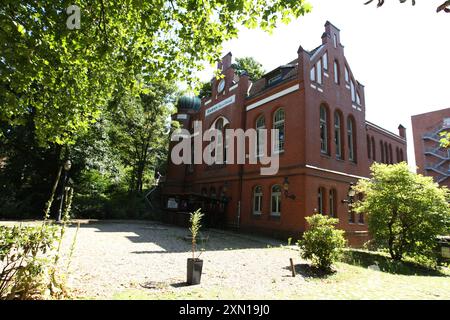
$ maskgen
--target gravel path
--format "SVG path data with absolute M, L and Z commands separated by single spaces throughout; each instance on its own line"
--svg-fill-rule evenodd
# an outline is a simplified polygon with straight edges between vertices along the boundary
M 216 230 L 203 231 L 203 236 L 209 238 L 204 245 L 205 249 L 201 256 L 204 261 L 201 285 L 197 286 L 185 286 L 186 276 L 186 259 L 191 256 L 190 242 L 183 239 L 189 234 L 187 229 L 162 224 L 147 222 L 97 222 L 81 225 L 78 233 L 76 246 L 71 263 L 70 285 L 78 295 L 90 298 L 110 298 L 115 294 L 126 289 L 135 288 L 146 288 L 151 292 L 164 292 L 185 293 L 191 290 L 202 290 L 211 295 L 211 290 L 217 290 L 213 293 L 217 298 L 238 297 L 244 298 L 249 294 L 254 298 L 273 298 L 274 290 L 279 291 L 299 284 L 305 280 L 300 276 L 292 279 L 289 267 L 289 258 L 299 259 L 298 251 L 280 248 L 281 242 L 271 239 L 237 234 Z M 64 243 L 65 252 L 68 252 L 76 228 L 72 227 L 67 232 Z M 248 293 L 251 285 L 252 292 Z

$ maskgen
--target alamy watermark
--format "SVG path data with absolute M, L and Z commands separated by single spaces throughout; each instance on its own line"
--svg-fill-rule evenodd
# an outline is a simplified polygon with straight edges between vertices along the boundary
M 70 5 L 66 10 L 68 17 L 66 21 L 66 25 L 68 29 L 72 30 L 81 28 L 81 13 L 80 8 L 76 5 Z
M 267 134 L 269 130 L 265 129 L 248 129 L 245 131 L 242 129 L 229 129 L 221 130 L 214 128 L 209 128 L 203 132 L 201 121 L 194 121 L 194 128 L 193 133 L 186 129 L 178 129 L 174 131 L 171 137 L 171 141 L 179 142 L 173 146 L 171 153 L 171 162 L 177 165 L 184 164 L 191 165 L 204 163 L 208 165 L 219 164 L 262 164 L 260 171 L 261 175 L 274 175 L 278 173 L 279 167 L 279 151 L 280 138 L 278 129 L 271 129 L 271 153 L 269 157 L 268 152 L 268 143 Z M 204 150 L 203 148 L 203 142 L 209 142 Z M 248 141 L 248 150 L 245 149 Z

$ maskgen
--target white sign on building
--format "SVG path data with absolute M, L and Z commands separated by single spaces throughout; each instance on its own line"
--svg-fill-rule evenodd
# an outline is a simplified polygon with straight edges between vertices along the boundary
M 233 104 L 235 101 L 235 95 L 233 95 L 212 106 L 206 110 L 205 111 L 205 117 L 210 115 L 211 114 L 228 106 L 229 105 Z

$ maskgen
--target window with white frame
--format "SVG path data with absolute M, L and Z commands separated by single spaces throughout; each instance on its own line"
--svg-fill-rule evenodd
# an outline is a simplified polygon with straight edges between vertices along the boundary
M 334 61 L 334 82 L 337 84 L 339 84 L 339 65 L 337 61 Z
M 337 199 L 336 195 L 336 191 L 335 189 L 331 189 L 329 192 L 329 215 L 332 217 L 337 217 L 336 206 L 336 199 Z
M 319 215 L 324 213 L 324 190 L 321 186 L 318 190 L 318 209 L 317 207 Z
M 280 216 L 281 210 L 281 190 L 282 190 L 280 185 L 273 185 L 271 189 L 271 215 L 276 216 Z
M 351 90 L 351 94 L 352 102 L 355 102 L 356 100 L 355 85 L 353 79 L 350 83 Z
M 284 109 L 280 108 L 275 112 L 274 117 L 273 128 L 277 130 L 278 130 L 278 136 L 275 137 L 275 142 L 274 151 L 276 152 L 280 152 L 284 151 L 285 135 L 285 114 Z
M 356 162 L 355 155 L 354 143 L 355 143 L 354 123 L 352 118 L 350 116 L 347 120 L 347 133 L 348 155 L 348 159 L 351 161 Z
M 256 131 L 257 135 L 256 140 L 256 149 L 257 157 L 260 157 L 264 155 L 265 151 L 265 134 L 263 134 L 263 130 L 266 129 L 265 123 L 265 119 L 263 115 L 261 115 L 256 121 Z
M 320 105 L 320 136 L 321 148 L 321 152 L 327 154 L 328 152 L 328 132 L 327 123 L 328 119 L 327 114 L 327 109 L 324 105 Z
M 325 53 L 322 57 L 323 68 L 324 70 L 328 70 L 328 56 L 326 51 Z
M 336 156 L 337 159 L 342 159 L 342 152 L 341 133 L 341 116 L 338 111 L 335 111 L 334 116 L 334 137 Z
M 317 83 L 322 84 L 322 63 L 321 59 L 319 59 L 316 66 L 317 72 Z
M 345 66 L 345 82 L 349 83 L 348 82 L 350 81 L 349 76 L 349 72 L 347 66 Z
M 313 66 L 310 71 L 310 80 L 314 82 L 315 82 L 316 78 L 316 73 L 315 66 Z
M 253 214 L 257 215 L 261 215 L 262 213 L 262 203 L 263 195 L 262 188 L 261 186 L 257 186 L 254 188 L 253 199 Z

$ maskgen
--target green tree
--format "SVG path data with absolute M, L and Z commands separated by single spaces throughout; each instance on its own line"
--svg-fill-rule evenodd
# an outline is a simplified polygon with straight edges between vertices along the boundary
M 439 134 L 442 138 L 440 139 L 440 143 L 441 147 L 448 148 L 450 147 L 450 132 L 446 131 Z
M 372 176 L 370 180 L 360 180 L 355 187 L 356 191 L 364 194 L 364 199 L 356 203 L 355 211 L 367 214 L 369 231 L 378 246 L 388 248 L 392 259 L 400 261 L 406 255 L 433 258 L 433 251 L 436 245 L 436 236 L 449 233 L 450 229 L 450 222 L 449 193 L 447 188 L 440 188 L 430 177 L 426 177 L 411 172 L 407 164 L 403 162 L 395 165 L 389 165 L 374 163 L 371 167 Z
M 438 12 L 443 11 L 449 13 L 450 11 L 450 0 L 447 0 L 438 6 L 436 11 Z M 377 7 L 380 7 L 384 4 L 385 0 L 378 0 Z M 365 3 L 366 5 L 372 3 L 373 1 L 374 0 L 370 0 Z M 404 3 L 408 1 L 406 0 L 399 0 L 400 3 Z M 415 5 L 415 0 L 410 0 L 412 1 L 412 5 Z
M 212 88 L 212 86 L 211 81 L 207 81 L 209 82 L 205 82 L 201 85 L 200 90 L 198 96 L 198 97 L 202 98 L 211 96 Z
M 249 78 L 251 81 L 255 81 L 259 79 L 264 75 L 265 71 L 263 68 L 262 64 L 257 61 L 252 57 L 244 57 L 242 58 L 236 58 L 236 62 L 232 65 L 233 67 L 239 75 L 241 75 L 246 72 L 248 74 Z
M 329 270 L 334 262 L 338 259 L 346 242 L 344 238 L 344 231 L 336 229 L 334 225 L 338 223 L 338 219 L 333 218 L 320 214 L 316 214 L 306 218 L 309 228 L 309 229 L 304 232 L 302 240 L 298 240 L 298 244 L 301 250 L 301 254 L 302 258 L 311 260 L 314 265 L 323 270 Z
M 153 168 L 164 162 L 167 155 L 168 143 L 168 136 L 170 128 L 170 115 L 174 112 L 173 103 L 177 94 L 175 87 L 167 83 L 156 83 L 145 86 L 147 93 L 136 96 L 128 94 L 124 95 L 116 104 L 112 104 L 109 113 L 111 126 L 109 132 L 111 146 L 117 153 L 123 166 L 131 168 L 131 175 L 129 183 L 129 191 L 141 193 L 143 190 L 145 173 L 153 164 Z
M 0 9 L 0 119 L 12 125 L 23 124 L 29 113 L 34 112 L 34 123 L 37 139 L 41 144 L 54 143 L 61 145 L 72 144 L 76 141 L 77 135 L 88 129 L 91 123 L 95 122 L 109 101 L 120 92 L 132 89 L 139 92 L 142 82 L 136 80 L 137 75 L 144 75 L 144 82 L 187 80 L 189 84 L 195 80 L 194 71 L 202 69 L 205 61 L 212 63 L 218 60 L 222 50 L 221 43 L 237 36 L 240 24 L 250 28 L 260 27 L 264 30 L 271 30 L 281 21 L 285 23 L 310 11 L 312 7 L 303 0 L 281 0 L 197 1 L 172 0 L 168 1 L 88 0 L 79 2 L 81 21 L 80 29 L 70 30 L 66 24 L 69 17 L 65 9 L 74 3 L 68 0 L 22 0 L 4 0 Z

